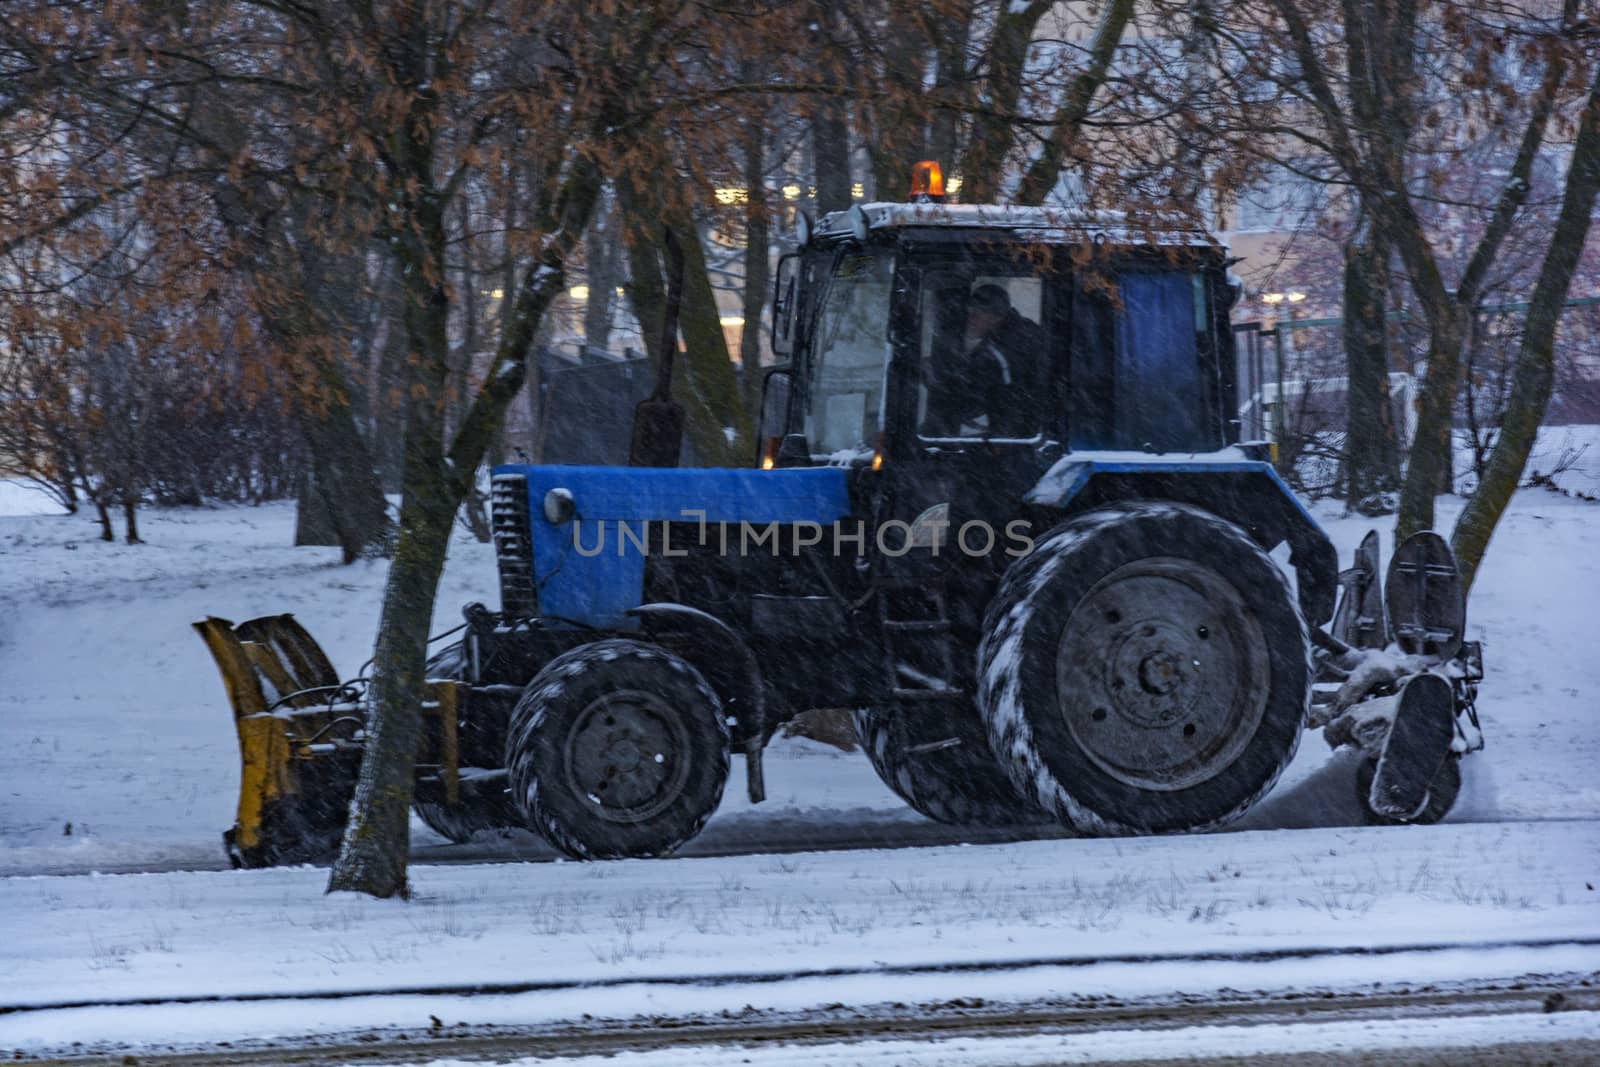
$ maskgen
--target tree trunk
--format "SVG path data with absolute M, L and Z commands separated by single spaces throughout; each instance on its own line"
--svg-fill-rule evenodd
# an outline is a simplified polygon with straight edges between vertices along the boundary
M 1018 191 L 1016 202 L 1027 205 L 1041 205 L 1056 185 L 1063 167 L 1070 161 L 1096 93 L 1105 80 L 1118 45 L 1133 14 L 1134 0 L 1112 0 L 1104 12 L 1089 47 L 1089 53 L 1083 69 L 1071 82 L 1054 117 L 1053 128 L 1039 155 L 1027 169 Z
M 530 265 L 514 297 L 515 307 L 504 329 L 493 360 L 446 454 L 442 434 L 442 395 L 448 368 L 448 307 L 442 218 L 423 172 L 417 184 L 425 192 L 411 214 L 418 224 L 411 238 L 399 241 L 407 286 L 405 314 L 407 342 L 419 358 L 406 395 L 405 474 L 400 530 L 381 611 L 365 746 L 346 833 L 329 878 L 328 891 L 352 890 L 378 897 L 405 896 L 410 811 L 419 738 L 428 631 L 455 512 L 467 491 L 469 479 L 503 426 L 505 411 L 524 386 L 534 334 L 551 302 L 564 287 L 563 265 L 589 222 L 601 182 L 592 161 L 581 160 L 557 196 L 559 213 L 537 259 Z
M 142 543 L 138 530 L 137 517 L 137 501 L 134 495 L 125 495 L 122 502 L 125 526 L 125 543 L 130 544 Z
M 967 55 L 973 17 L 973 0 L 946 5 L 942 15 L 937 11 L 930 11 L 927 17 L 937 25 L 935 43 L 935 94 L 942 102 L 954 102 L 963 98 L 968 80 Z M 929 121 L 928 144 L 929 158 L 937 161 L 945 168 L 952 167 L 956 161 L 962 112 L 956 107 L 943 107 L 934 111 Z
M 851 202 L 850 134 L 843 105 L 836 100 L 824 99 L 816 108 L 811 125 L 811 136 L 817 182 L 816 193 L 816 209 L 822 214 L 849 209 Z M 877 196 L 882 197 L 884 192 L 880 189 Z
M 298 420 L 307 446 L 307 460 L 310 468 L 309 487 L 318 497 L 316 505 L 328 519 L 333 531 L 333 542 L 301 542 L 296 543 L 334 543 L 340 547 L 345 564 L 365 556 L 380 556 L 388 550 L 391 532 L 387 501 L 374 473 L 370 452 L 356 425 L 353 411 L 342 398 L 333 398 L 321 412 L 301 407 Z M 322 368 L 324 376 L 338 373 L 331 368 Z
M 444 425 L 450 370 L 448 274 L 443 213 L 425 183 L 427 170 L 419 165 L 419 188 L 424 190 L 410 210 L 417 231 L 399 241 L 403 282 L 405 343 L 413 357 L 406 389 L 401 519 L 380 616 L 365 743 L 346 835 L 329 879 L 328 891 L 353 890 L 379 897 L 407 896 L 406 865 L 416 752 L 421 734 L 421 704 L 429 626 L 454 516 L 462 494 L 451 492 L 445 474 Z M 408 145 L 417 160 L 428 160 L 427 134 L 414 132 Z M 460 472 L 463 479 L 472 477 L 470 469 Z
M 406 352 L 403 331 L 391 329 L 379 350 L 372 398 L 371 437 L 374 468 L 383 493 L 400 492 L 402 480 L 404 428 L 403 406 Z
M 1452 534 L 1452 546 L 1469 592 L 1490 539 L 1522 475 L 1550 400 L 1554 369 L 1554 340 L 1562 309 L 1589 233 L 1600 182 L 1600 76 L 1598 72 L 1581 116 L 1560 213 L 1531 298 L 1513 376 L 1511 392 L 1498 437 L 1481 482 L 1463 510 Z
M 1399 488 L 1399 453 L 1388 386 L 1388 338 L 1386 309 L 1389 287 L 1387 246 L 1378 230 L 1366 222 L 1345 248 L 1344 291 L 1344 339 L 1347 369 L 1347 430 L 1343 471 L 1347 506 L 1364 515 L 1379 515 L 1393 510 L 1393 502 L 1385 498 Z
M 987 77 L 980 95 L 985 110 L 973 117 L 970 136 L 958 168 L 961 179 L 960 200 L 967 203 L 992 203 L 999 199 L 1007 158 L 1015 138 L 1015 126 L 1011 117 L 1017 108 L 1026 71 L 1027 52 L 1037 23 L 1053 5 L 1051 0 L 1030 0 L 1026 3 L 1009 3 L 998 11 L 986 55 Z
M 761 358 L 763 329 L 762 321 L 770 280 L 768 206 L 765 185 L 765 112 L 759 117 L 748 122 L 745 132 L 746 239 L 740 346 L 741 381 L 745 411 L 753 419 L 758 415 L 761 400 L 762 380 Z
M 293 543 L 297 546 L 336 546 L 339 542 L 331 511 L 326 505 L 324 496 L 314 485 L 315 473 L 308 463 L 302 469 L 297 479 L 295 491 L 297 500 L 295 533 Z
M 1453 411 L 1458 388 L 1461 337 L 1460 320 L 1453 303 L 1448 309 L 1430 317 L 1430 338 L 1427 370 L 1418 405 L 1417 429 L 1409 451 L 1395 533 L 1396 544 L 1415 533 L 1433 528 L 1435 498 L 1449 478 Z
M 1431 244 L 1412 202 L 1406 180 L 1406 147 L 1414 116 L 1417 4 L 1394 6 L 1348 4 L 1346 10 L 1395 20 L 1365 28 L 1350 40 L 1351 85 L 1359 90 L 1365 82 L 1358 72 L 1387 72 L 1355 95 L 1361 124 L 1383 132 L 1376 183 L 1384 193 L 1375 200 L 1375 214 L 1387 222 L 1395 247 L 1405 263 L 1430 327 L 1429 363 L 1403 487 L 1396 532 L 1397 541 L 1433 525 L 1435 494 L 1453 490 L 1452 420 L 1461 377 L 1461 354 L 1487 276 L 1530 190 L 1533 167 L 1567 67 L 1567 51 L 1559 46 L 1551 52 L 1542 84 L 1534 99 L 1512 166 L 1487 223 L 1453 293 L 1446 290 Z M 1560 19 L 1565 31 L 1575 24 L 1579 0 L 1564 0 Z M 1382 59 L 1368 63 L 1363 50 L 1371 47 Z
M 517 263 L 512 238 L 520 226 L 519 210 L 524 198 L 519 193 L 519 168 L 512 167 L 508 173 L 509 188 L 504 207 L 504 237 L 500 248 L 503 259 L 502 294 L 499 329 L 501 338 L 508 336 L 515 322 L 517 303 Z M 543 427 L 541 397 L 542 369 L 537 340 L 527 356 L 524 390 L 528 422 L 528 434 L 522 444 L 512 444 L 512 456 L 520 462 L 542 463 Z M 532 160 L 525 160 L 523 166 L 527 172 L 520 184 L 527 189 L 538 188 L 531 172 L 535 165 Z
M 461 243 L 462 268 L 460 284 L 458 288 L 462 322 L 460 356 L 450 374 L 448 407 L 451 413 L 448 430 L 453 433 L 463 423 L 473 395 L 474 374 L 480 347 L 480 329 L 478 285 L 473 257 L 473 241 L 469 239 Z M 486 498 L 478 489 L 477 468 L 468 474 L 466 496 L 461 505 L 469 529 L 478 543 L 487 544 L 492 538 Z M 469 235 L 472 231 L 471 213 L 467 200 L 461 202 L 461 232 Z
M 98 494 L 92 494 L 92 498 L 96 508 L 100 531 L 99 539 L 105 542 L 115 542 L 115 535 L 109 510 L 102 496 Z
M 618 258 L 614 232 L 601 220 L 588 231 L 585 241 L 588 297 L 585 305 L 583 327 L 586 348 L 607 350 L 611 329 L 615 290 L 618 279 Z
M 680 327 L 684 344 L 684 387 L 700 400 L 709 418 L 693 438 L 697 456 L 704 465 L 741 466 L 752 450 L 750 429 L 710 276 L 702 237 L 693 222 L 682 218 L 673 227 L 684 253 L 684 288 Z
M 421 448 L 408 447 L 404 504 L 380 617 L 365 743 L 351 814 L 342 847 L 330 875 L 328 891 L 353 890 L 384 898 L 410 895 L 405 873 L 409 843 L 409 813 L 414 786 L 415 758 L 421 735 L 420 695 L 424 683 L 428 630 L 455 509 L 438 471 L 427 471 Z
M 663 206 L 626 181 L 618 183 L 619 198 L 629 226 L 629 253 L 635 310 L 653 366 L 661 366 L 658 335 L 664 304 L 659 251 L 661 219 L 671 226 L 684 253 L 684 289 L 679 323 L 683 344 L 683 358 L 675 362 L 673 396 L 685 407 L 686 431 L 700 465 L 739 466 L 752 450 L 746 416 L 711 285 L 700 235 L 683 210 Z
M 635 215 L 631 191 L 621 188 L 628 183 L 624 180 L 619 183 L 619 196 L 625 221 L 625 248 L 629 271 L 627 294 L 632 312 L 638 323 L 641 337 L 653 369 L 660 367 L 659 332 L 665 311 L 665 291 L 659 256 L 659 236 L 646 229 L 650 222 Z
M 340 360 L 334 290 L 347 294 L 351 261 L 334 262 L 333 254 L 322 249 L 286 219 L 261 221 L 257 216 L 260 196 L 244 186 L 223 182 L 212 197 L 221 218 L 235 239 L 254 253 L 250 266 L 267 336 L 290 356 L 291 402 L 303 438 L 312 475 L 310 483 L 335 534 L 331 542 L 340 545 L 345 563 L 387 551 L 390 531 L 386 500 L 367 445 L 360 432 L 351 400 L 352 391 Z M 387 401 L 384 388 L 373 388 L 371 402 L 382 407 Z M 291 218 L 299 204 L 272 204 Z M 381 446 L 386 436 L 376 432 L 373 439 Z
M 816 178 L 815 203 L 817 211 L 822 214 L 849 209 L 851 201 L 851 154 L 849 116 L 843 96 L 823 94 L 814 98 L 806 115 L 813 169 Z M 832 43 L 838 39 L 842 20 L 841 9 L 850 0 L 810 0 L 812 49 L 819 56 L 833 51 Z M 818 71 L 818 79 L 839 90 L 848 90 L 850 79 L 835 60 Z
M 876 198 L 900 200 L 913 163 L 925 157 L 927 117 L 923 79 L 932 44 L 928 39 L 925 27 L 935 16 L 918 11 L 919 5 L 909 0 L 889 0 L 884 16 L 886 23 L 881 40 L 884 64 L 881 82 L 882 97 L 872 109 L 866 139 Z

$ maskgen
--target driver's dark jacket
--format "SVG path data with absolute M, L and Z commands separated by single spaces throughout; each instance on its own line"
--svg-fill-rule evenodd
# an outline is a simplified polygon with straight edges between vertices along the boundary
M 1040 431 L 1046 390 L 1043 368 L 1048 357 L 1048 335 L 1040 326 L 1011 309 L 957 364 L 940 373 L 935 384 L 929 430 L 940 433 L 958 433 L 962 424 L 972 424 L 987 415 L 986 436 L 1031 437 Z

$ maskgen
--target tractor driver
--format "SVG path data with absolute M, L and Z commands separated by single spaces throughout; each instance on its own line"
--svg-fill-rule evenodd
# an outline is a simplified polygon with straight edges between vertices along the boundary
M 988 283 L 976 286 L 968 297 L 965 337 L 972 344 L 952 365 L 937 371 L 930 393 L 928 424 L 933 433 L 954 433 L 1001 437 L 1031 437 L 1040 432 L 1043 396 L 1041 367 L 1050 349 L 1045 330 L 1015 310 L 1005 287 Z

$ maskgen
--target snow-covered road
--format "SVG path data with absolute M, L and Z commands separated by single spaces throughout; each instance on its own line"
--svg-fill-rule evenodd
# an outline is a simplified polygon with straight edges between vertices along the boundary
M 576 864 L 416 867 L 410 903 L 320 895 L 326 874 L 316 869 L 0 879 L 0 1048 L 30 1049 L 159 1034 L 196 1040 L 419 1025 L 443 1009 L 458 1021 L 533 1024 L 587 1015 L 618 1018 L 736 1010 L 799 1011 L 837 1002 L 859 1006 L 976 997 L 997 1002 L 1092 996 L 1208 995 L 1221 990 L 1339 989 L 1542 975 L 1600 975 L 1600 821 L 1241 833 L 1204 837 L 1033 842 L 991 846 Z
M 456 998 L 397 995 L 380 1001 L 392 1011 L 400 1004 L 412 1024 L 192 1043 L 197 1012 L 236 1020 L 218 1033 L 239 1033 L 238 1016 L 251 1021 L 317 1013 L 323 1005 L 303 1000 L 96 1010 L 121 1015 L 133 1033 L 151 1037 L 83 1043 L 45 1061 L 66 1064 L 131 1050 L 149 1067 L 282 1067 L 352 1062 L 446 1066 L 488 1062 L 518 1065 L 680 1067 L 731 1064 L 920 1065 L 924 1067 L 1011 1067 L 1175 1061 L 1231 1067 L 1270 1067 L 1274 1063 L 1315 1064 L 1464 1065 L 1591 1064 L 1600 1058 L 1600 992 L 1572 976 L 1501 982 L 1448 982 L 1300 992 L 1223 991 L 1207 996 L 1130 997 L 1106 995 L 999 1001 L 972 994 L 943 1001 L 854 1005 L 834 1003 L 797 1011 L 758 1008 L 750 1002 L 735 1010 L 638 1017 L 533 1023 L 506 1022 L 528 1013 L 538 995 Z M 358 1000 L 344 1002 L 346 1024 L 367 1014 Z M 496 1013 L 493 1023 L 466 1022 L 483 1014 L 487 1003 Z M 986 992 L 989 973 L 973 975 L 975 988 Z M 181 1014 L 183 1022 L 169 1030 L 160 1019 Z M 751 999 L 763 1003 L 765 988 L 755 988 Z

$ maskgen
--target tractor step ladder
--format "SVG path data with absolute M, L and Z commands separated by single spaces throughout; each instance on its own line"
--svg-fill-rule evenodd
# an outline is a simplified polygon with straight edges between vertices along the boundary
M 966 694 L 956 682 L 951 644 L 952 625 L 948 616 L 947 601 L 942 582 L 889 583 L 881 587 L 877 599 L 879 622 L 883 640 L 884 667 L 890 696 L 898 701 L 945 701 L 966 699 Z M 936 650 L 931 658 L 926 653 L 909 663 L 904 641 L 931 637 L 922 648 L 932 647 Z

